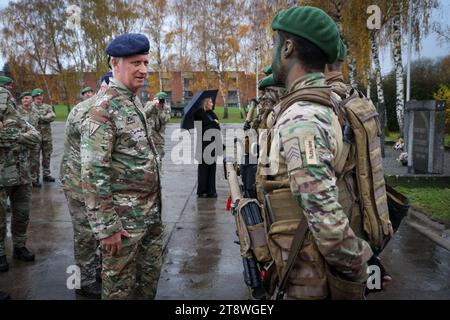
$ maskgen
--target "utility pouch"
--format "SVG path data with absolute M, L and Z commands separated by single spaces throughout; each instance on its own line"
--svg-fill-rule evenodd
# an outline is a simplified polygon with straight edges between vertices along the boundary
M 366 283 L 361 283 L 342 279 L 334 274 L 327 263 L 326 266 L 326 270 L 327 278 L 328 282 L 329 296 L 331 300 L 365 300 L 365 295 Z

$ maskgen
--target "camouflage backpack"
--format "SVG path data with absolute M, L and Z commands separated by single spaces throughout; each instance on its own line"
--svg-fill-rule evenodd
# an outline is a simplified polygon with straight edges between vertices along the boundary
M 385 184 L 380 142 L 381 128 L 377 111 L 371 100 L 366 98 L 361 92 L 351 88 L 345 96 L 335 92 L 345 99 L 337 103 L 336 111 L 343 131 L 344 149 L 341 158 L 336 160 L 335 172 L 338 178 L 339 201 L 348 215 L 351 227 L 358 236 L 368 241 L 376 255 L 380 253 L 394 233 L 389 216 L 388 201 Z

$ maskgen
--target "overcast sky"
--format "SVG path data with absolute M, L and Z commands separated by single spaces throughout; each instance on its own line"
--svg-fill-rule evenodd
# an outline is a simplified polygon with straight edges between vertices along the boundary
M 420 54 L 413 51 L 413 60 L 420 58 L 433 58 L 445 56 L 450 54 L 450 46 L 448 45 L 441 46 L 438 40 L 436 35 L 433 33 L 423 39 L 421 46 L 422 48 Z M 450 0 L 441 0 L 441 9 L 434 12 L 431 18 L 431 22 L 448 20 L 448 18 L 450 15 Z M 381 65 L 383 74 L 388 73 L 392 68 L 392 57 L 390 48 L 385 48 L 380 54 Z M 8 4 L 9 0 L 0 0 L 0 9 L 4 8 Z M 0 53 L 0 68 L 2 68 L 6 59 Z M 406 54 L 407 50 L 406 45 L 403 49 L 403 62 L 406 63 Z

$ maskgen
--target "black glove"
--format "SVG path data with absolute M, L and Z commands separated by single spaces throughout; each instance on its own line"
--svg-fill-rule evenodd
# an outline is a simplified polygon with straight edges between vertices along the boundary
M 366 295 L 367 295 L 371 293 L 380 292 L 384 290 L 384 287 L 383 282 L 385 281 L 385 277 L 390 277 L 392 280 L 392 277 L 386 270 L 382 264 L 380 259 L 376 256 L 375 255 L 370 258 L 368 262 L 367 262 L 369 266 L 374 265 L 379 267 L 380 271 L 380 276 L 381 288 L 379 289 L 373 288 L 375 289 L 370 289 L 366 286 Z

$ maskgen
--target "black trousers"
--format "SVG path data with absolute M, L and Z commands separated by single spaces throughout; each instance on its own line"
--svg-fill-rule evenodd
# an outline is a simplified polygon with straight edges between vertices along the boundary
M 216 193 L 216 163 L 212 164 L 205 164 L 203 163 L 198 165 L 198 182 L 197 195 L 207 194 L 208 195 L 212 195 Z

